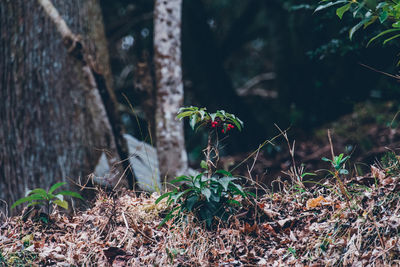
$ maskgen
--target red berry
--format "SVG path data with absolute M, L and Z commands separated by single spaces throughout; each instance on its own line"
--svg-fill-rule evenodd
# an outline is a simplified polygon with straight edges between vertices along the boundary
M 225 132 L 223 128 L 222 131 L 223 134 Z

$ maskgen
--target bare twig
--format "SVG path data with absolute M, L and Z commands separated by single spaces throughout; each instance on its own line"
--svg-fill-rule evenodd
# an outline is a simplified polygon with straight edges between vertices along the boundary
M 332 140 L 331 135 L 330 129 L 327 130 L 328 135 L 328 139 L 330 144 L 330 148 L 332 160 L 334 160 L 335 155 L 334 153 Z
M 274 144 L 272 141 L 273 141 L 277 138 L 283 134 L 281 133 L 277 135 L 270 139 L 265 140 L 261 145 L 259 145 L 258 149 L 257 149 L 251 153 L 251 154 L 238 164 L 230 170 L 228 171 L 233 172 L 235 170 L 248 160 L 260 150 L 267 144 L 275 145 Z M 287 130 L 286 128 L 285 132 Z
M 400 75 L 395 75 L 381 71 L 369 66 L 362 63 L 359 63 L 360 65 L 376 72 L 387 76 L 393 78 L 397 80 L 400 80 Z

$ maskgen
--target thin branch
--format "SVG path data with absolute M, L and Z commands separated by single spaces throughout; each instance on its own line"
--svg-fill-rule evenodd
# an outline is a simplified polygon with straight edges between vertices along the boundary
M 59 13 L 50 0 L 38 0 L 41 5 L 47 14 L 51 19 L 55 25 L 56 25 L 57 29 L 64 39 L 65 38 L 71 38 L 75 37 L 75 36 L 69 28 L 62 17 L 61 17 Z
M 381 71 L 369 66 L 362 63 L 359 63 L 360 65 L 369 69 L 376 72 L 387 76 L 393 78 L 397 80 L 400 80 L 400 75 L 395 75 Z
M 330 145 L 331 154 L 332 158 L 333 161 L 335 157 L 333 148 L 333 144 L 332 142 L 330 129 L 328 129 L 327 132 Z

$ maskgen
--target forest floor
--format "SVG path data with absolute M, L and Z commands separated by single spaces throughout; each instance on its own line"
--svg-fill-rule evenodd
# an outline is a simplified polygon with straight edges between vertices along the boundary
M 51 266 L 90 265 L 97 266 L 197 266 L 201 265 L 232 266 L 385 266 L 400 265 L 400 158 L 393 151 L 398 147 L 399 133 L 391 127 L 359 115 L 348 115 L 338 122 L 343 127 L 355 127 L 353 134 L 347 133 L 348 137 L 372 140 L 361 151 L 352 153 L 353 165 L 345 165 L 351 173 L 340 176 L 341 183 L 328 174 L 324 179 L 313 182 L 300 181 L 290 171 L 290 156 L 281 156 L 279 168 L 288 174 L 280 173 L 274 187 L 268 189 L 250 184 L 257 195 L 257 199 L 241 199 L 242 208 L 226 222 L 220 222 L 208 230 L 191 215 L 171 221 L 159 227 L 168 208 L 164 200 L 156 205 L 157 193 L 138 195 L 131 191 L 124 190 L 112 195 L 99 191 L 91 207 L 72 216 L 54 211 L 48 224 L 29 219 L 24 220 L 19 216 L 8 218 L 0 223 L 0 266 Z M 318 142 L 315 138 L 313 143 L 309 141 L 299 142 L 296 161 L 302 162 L 309 172 L 322 166 L 329 169 L 329 163 L 321 161 L 321 157 L 330 157 L 332 147 L 327 140 Z M 342 151 L 354 141 L 350 138 L 344 138 L 340 133 L 341 129 L 334 131 L 334 151 Z M 268 156 L 258 155 L 253 177 L 263 174 L 268 163 Z M 374 164 L 362 164 L 358 169 L 357 162 L 368 159 L 377 159 Z M 354 121 L 366 120 L 361 125 L 354 125 Z M 241 172 L 247 173 L 244 167 Z

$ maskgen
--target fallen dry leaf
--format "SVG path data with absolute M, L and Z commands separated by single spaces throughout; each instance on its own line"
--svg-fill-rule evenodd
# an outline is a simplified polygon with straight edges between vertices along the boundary
M 318 196 L 320 197 L 314 198 L 307 200 L 306 207 L 306 209 L 313 209 L 320 206 L 325 203 L 330 203 L 322 196 Z

